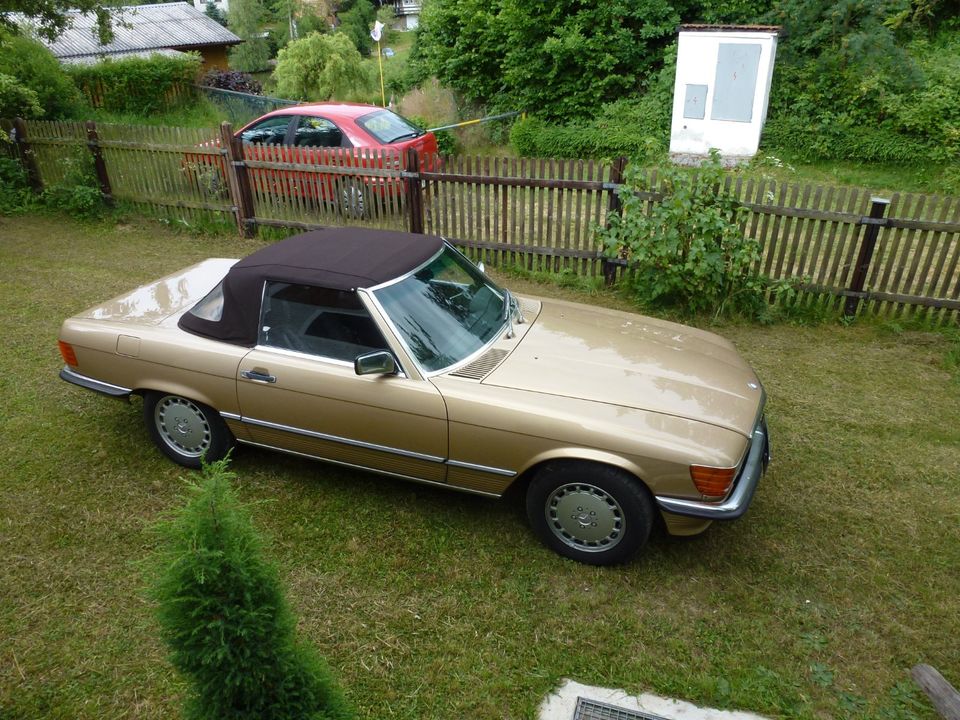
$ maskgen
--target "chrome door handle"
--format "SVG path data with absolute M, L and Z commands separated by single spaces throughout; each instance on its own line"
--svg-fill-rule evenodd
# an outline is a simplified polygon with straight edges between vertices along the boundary
M 242 378 L 255 381 L 269 383 L 275 383 L 277 379 L 275 376 L 253 370 L 245 370 L 240 373 Z

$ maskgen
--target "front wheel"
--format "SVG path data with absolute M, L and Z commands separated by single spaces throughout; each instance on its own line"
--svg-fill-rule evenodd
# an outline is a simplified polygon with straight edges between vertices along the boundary
M 548 465 L 539 470 L 528 487 L 526 503 L 528 518 L 532 528 L 544 543 L 560 555 L 591 565 L 611 565 L 625 562 L 648 540 L 654 520 L 654 508 L 648 492 L 640 482 L 625 472 L 614 467 L 582 461 L 572 461 Z
M 144 419 L 152 439 L 159 449 L 169 458 L 180 465 L 195 469 L 200 468 L 203 461 L 214 462 L 226 456 L 234 444 L 234 437 L 219 414 L 208 406 L 184 397 L 152 392 L 144 397 Z

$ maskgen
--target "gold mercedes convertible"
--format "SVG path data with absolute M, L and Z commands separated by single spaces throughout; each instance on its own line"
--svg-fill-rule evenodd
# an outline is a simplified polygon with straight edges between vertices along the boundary
M 58 344 L 66 364 L 59 376 L 70 383 L 120 399 L 141 394 L 146 425 L 157 447 L 173 461 L 192 468 L 222 457 L 238 442 L 495 498 L 515 485 L 524 491 L 530 525 L 547 546 L 567 557 L 595 565 L 623 562 L 643 546 L 659 516 L 669 534 L 694 535 L 716 520 L 738 519 L 746 510 L 769 460 L 763 386 L 731 343 L 711 333 L 634 314 L 564 302 L 513 296 L 441 237 L 351 228 L 329 229 L 296 235 L 239 260 L 209 259 L 74 316 L 63 323 Z

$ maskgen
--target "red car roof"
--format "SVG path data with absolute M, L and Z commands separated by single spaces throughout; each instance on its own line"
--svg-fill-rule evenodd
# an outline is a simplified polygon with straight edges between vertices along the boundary
M 305 104 L 287 107 L 269 113 L 265 116 L 304 114 L 313 114 L 322 115 L 334 119 L 353 119 L 375 111 L 385 109 L 373 104 L 345 103 L 321 103 Z

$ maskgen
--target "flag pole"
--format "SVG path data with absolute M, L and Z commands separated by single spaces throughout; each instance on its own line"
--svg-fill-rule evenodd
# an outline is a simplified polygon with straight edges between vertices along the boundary
M 384 84 L 383 68 L 382 61 L 382 54 L 380 45 L 380 41 L 378 38 L 377 43 L 380 78 L 381 92 L 382 106 L 386 107 Z
M 383 55 L 381 49 L 381 42 L 382 32 L 384 28 L 384 24 L 377 20 L 373 28 L 370 32 L 370 36 L 377 44 L 377 51 L 380 77 L 381 95 L 382 107 L 386 106 L 382 59 Z

